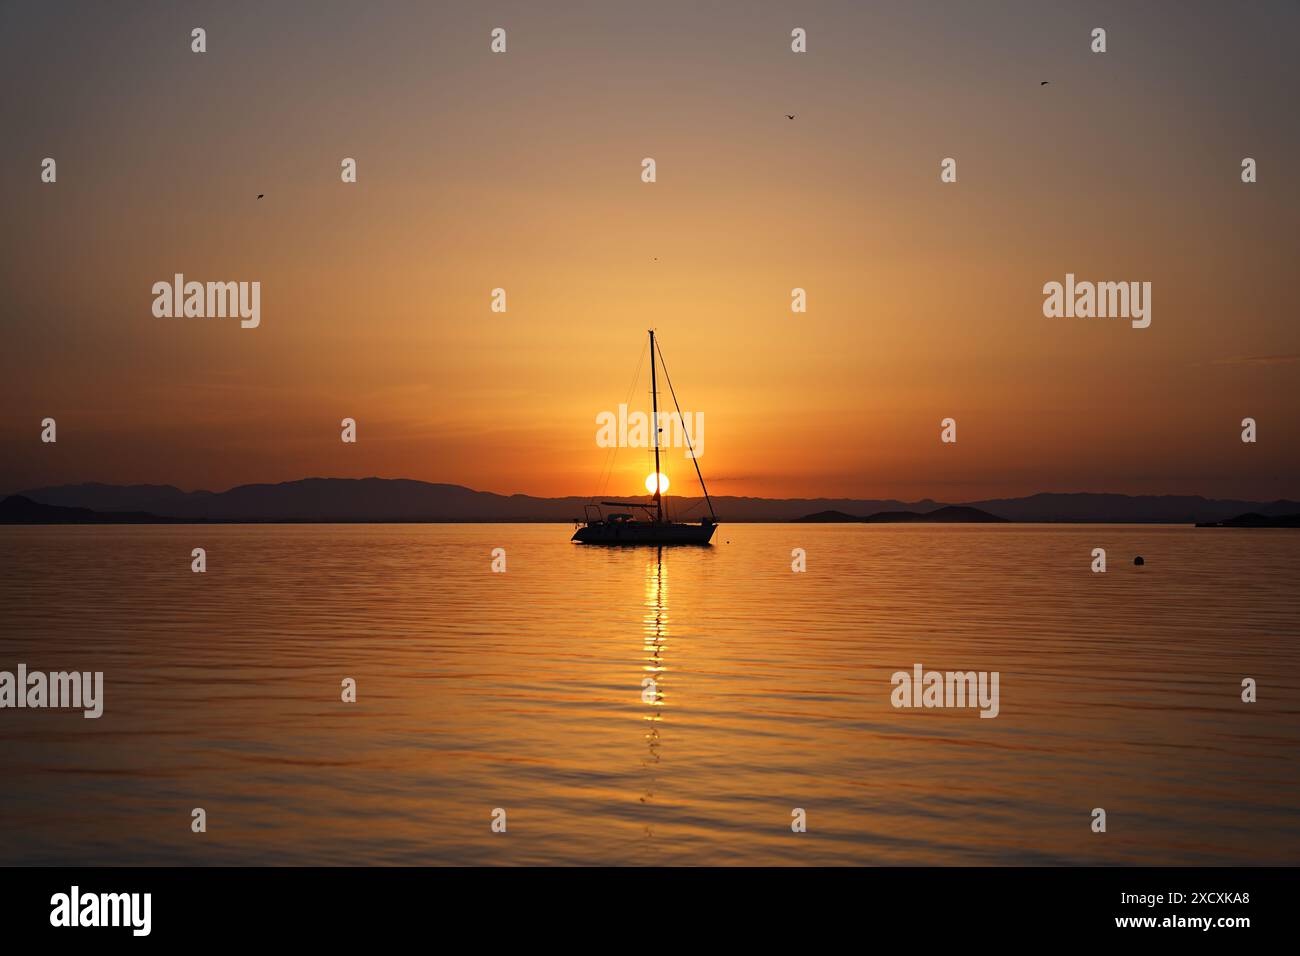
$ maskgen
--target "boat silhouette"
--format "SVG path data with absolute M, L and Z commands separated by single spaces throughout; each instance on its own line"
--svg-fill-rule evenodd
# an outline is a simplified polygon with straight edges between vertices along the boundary
M 606 501 L 585 505 L 584 518 L 577 521 L 578 527 L 571 540 L 582 544 L 621 545 L 671 545 L 680 544 L 709 545 L 717 526 L 717 521 L 691 441 L 688 430 L 685 437 L 710 514 L 696 523 L 675 522 L 665 516 L 661 482 L 656 479 L 652 504 L 632 502 Z M 651 429 L 654 459 L 654 476 L 661 476 L 660 463 L 659 419 L 657 399 L 657 364 L 664 364 L 653 329 L 648 332 L 651 363 L 651 384 L 652 410 Z M 679 418 L 681 411 L 665 364 L 664 372 Z M 602 508 L 627 508 L 632 510 L 603 513 Z

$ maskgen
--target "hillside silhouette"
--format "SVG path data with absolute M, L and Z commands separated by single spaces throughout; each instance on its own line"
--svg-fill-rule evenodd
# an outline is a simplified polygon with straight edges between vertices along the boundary
M 15 493 L 32 504 L 11 504 L 17 515 L 26 507 L 28 520 L 40 520 L 35 504 L 117 515 L 117 521 L 363 522 L 567 522 L 581 516 L 589 496 L 549 498 L 478 491 L 458 485 L 373 477 L 369 478 L 311 478 L 280 483 L 240 485 L 225 491 L 186 491 L 167 485 L 116 485 L 92 483 L 23 490 Z M 1300 513 L 1300 503 L 1293 501 L 1257 502 L 1185 496 L 1135 496 L 1087 493 L 1045 494 L 955 504 L 923 500 L 815 498 L 772 499 L 714 495 L 713 503 L 721 520 L 730 522 L 819 520 L 938 521 L 1000 520 L 1021 522 L 1196 523 L 1224 522 L 1252 512 L 1270 518 Z M 704 508 L 701 498 L 670 496 L 664 496 L 670 511 L 688 520 Z M 641 494 L 623 500 L 648 502 L 652 499 Z M 67 520 L 69 516 L 49 513 L 48 520 Z M 838 511 L 844 518 L 826 517 Z

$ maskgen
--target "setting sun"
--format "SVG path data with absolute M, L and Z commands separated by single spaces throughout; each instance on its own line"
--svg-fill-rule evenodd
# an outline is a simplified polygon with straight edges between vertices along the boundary
M 656 476 L 658 480 L 658 489 L 661 494 L 666 493 L 669 487 L 669 479 L 661 472 L 657 473 L 652 473 L 646 476 L 644 484 L 648 493 L 653 494 L 656 492 Z

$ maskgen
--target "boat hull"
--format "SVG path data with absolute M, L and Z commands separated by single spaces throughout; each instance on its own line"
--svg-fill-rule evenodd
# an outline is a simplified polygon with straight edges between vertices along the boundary
M 708 545 L 717 526 L 713 524 L 680 524 L 664 522 L 622 522 L 618 523 L 585 525 L 577 530 L 571 540 L 578 543 L 608 545 Z

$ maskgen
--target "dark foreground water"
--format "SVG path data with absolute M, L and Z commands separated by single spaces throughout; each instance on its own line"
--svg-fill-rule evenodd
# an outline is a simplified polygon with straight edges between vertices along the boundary
M 0 863 L 584 863 L 651 864 L 1296 863 L 1300 855 L 1300 533 L 1122 526 L 913 527 L 722 525 L 712 549 L 597 549 L 571 545 L 562 525 L 0 528 L 0 670 L 103 670 L 106 711 L 97 721 L 69 711 L 0 709 Z M 999 716 L 982 720 L 975 709 L 893 709 L 890 676 L 920 663 L 928 670 L 999 671 Z M 1108 573 L 1089 572 L 1093 547 L 1108 549 Z M 190 573 L 191 548 L 207 548 L 208 572 Z M 1241 702 L 1242 678 L 1258 681 L 1258 703 Z M 807 550 L 807 573 L 791 573 L 791 549 Z M 207 833 L 191 833 L 192 808 L 207 810 Z M 1092 808 L 1107 810 L 1107 833 L 1091 833 Z M 507 573 L 491 572 L 492 549 L 506 549 Z M 339 700 L 345 677 L 357 681 L 357 703 Z M 808 832 L 791 832 L 792 809 L 806 811 Z M 493 809 L 505 810 L 506 833 L 491 832 Z M 656 679 L 652 703 L 642 702 L 644 677 Z

